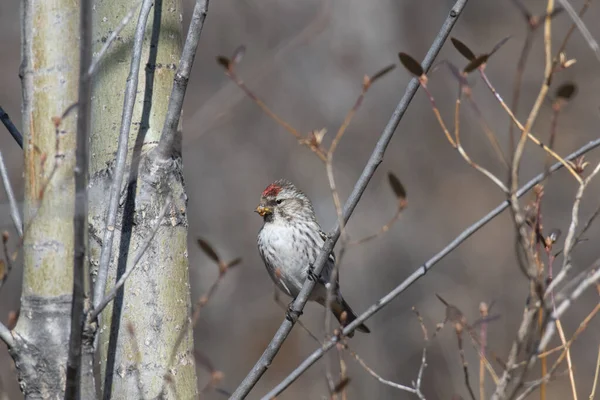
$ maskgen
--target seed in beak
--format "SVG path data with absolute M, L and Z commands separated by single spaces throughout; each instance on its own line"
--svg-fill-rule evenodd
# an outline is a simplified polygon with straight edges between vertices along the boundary
M 259 214 L 262 218 L 263 217 L 268 214 L 270 214 L 272 213 L 272 209 L 268 207 L 261 206 L 259 205 L 255 210 L 255 212 Z

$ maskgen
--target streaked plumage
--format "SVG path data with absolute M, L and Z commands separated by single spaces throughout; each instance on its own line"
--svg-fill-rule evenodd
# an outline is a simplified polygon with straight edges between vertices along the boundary
M 316 219 L 313 207 L 310 199 L 290 182 L 286 180 L 278 180 L 267 187 L 262 193 L 259 205 L 256 210 L 264 219 L 264 223 L 258 235 L 258 250 L 272 279 L 280 290 L 291 297 L 297 297 L 307 277 L 309 268 L 316 259 L 326 239 L 326 235 L 321 229 Z M 335 263 L 335 257 L 332 252 L 309 299 L 325 305 L 327 293 L 326 286 L 329 282 Z M 331 308 L 337 319 L 341 320 L 341 313 L 346 312 L 346 324 L 352 322 L 357 317 L 343 298 L 339 288 L 339 280 L 335 279 L 334 296 Z M 363 332 L 370 332 L 365 325 L 362 324 L 356 329 Z

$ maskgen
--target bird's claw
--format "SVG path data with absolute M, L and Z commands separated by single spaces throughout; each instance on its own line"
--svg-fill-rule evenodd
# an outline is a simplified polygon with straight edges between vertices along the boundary
M 311 263 L 308 268 L 308 270 L 307 275 L 309 280 L 316 282 L 318 281 L 318 277 L 315 273 L 313 264 Z
M 294 301 L 292 301 L 288 306 L 286 313 L 286 319 L 291 322 L 295 323 L 303 313 L 300 309 L 300 311 L 296 311 L 293 307 Z

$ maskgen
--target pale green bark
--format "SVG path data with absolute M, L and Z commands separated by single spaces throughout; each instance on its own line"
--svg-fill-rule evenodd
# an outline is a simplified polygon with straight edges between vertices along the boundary
M 102 377 L 100 383 L 105 398 L 134 398 L 140 389 L 145 398 L 155 398 L 163 389 L 167 398 L 193 399 L 197 392 L 191 328 L 186 324 L 190 309 L 187 245 L 186 197 L 184 193 L 180 155 L 173 160 L 161 161 L 152 156 L 161 132 L 175 71 L 181 52 L 181 0 L 155 1 L 147 27 L 136 101 L 129 142 L 129 161 L 134 171 L 125 180 L 112 254 L 107 291 L 111 288 L 125 268 L 131 268 L 131 262 L 155 221 L 168 196 L 172 196 L 173 204 L 155 238 L 136 271 L 129 277 L 122 297 L 118 297 L 101 315 L 99 347 Z M 99 260 L 114 159 L 117 147 L 125 85 L 129 69 L 135 20 L 125 28 L 101 64 L 93 89 L 90 176 L 90 253 L 93 277 Z M 96 0 L 94 15 L 94 51 L 98 50 L 133 4 L 128 0 Z M 185 326 L 185 337 L 178 349 L 173 349 L 177 338 Z M 160 27 L 154 20 L 158 13 L 161 17 Z M 166 383 L 164 375 L 171 374 L 171 383 Z M 127 330 L 132 325 L 134 337 Z
M 24 248 L 24 268 L 20 318 L 13 334 L 16 343 L 11 352 L 18 370 L 21 387 L 27 399 L 41 398 L 56 399 L 63 397 L 70 326 L 71 301 L 73 286 L 73 239 L 74 187 L 73 170 L 75 159 L 76 112 L 72 112 L 59 126 L 56 135 L 53 117 L 59 117 L 69 106 L 77 101 L 79 61 L 79 3 L 72 0 L 41 1 L 25 0 L 22 5 L 22 59 L 21 72 L 23 92 L 23 124 L 25 163 L 25 198 L 24 215 L 25 231 Z

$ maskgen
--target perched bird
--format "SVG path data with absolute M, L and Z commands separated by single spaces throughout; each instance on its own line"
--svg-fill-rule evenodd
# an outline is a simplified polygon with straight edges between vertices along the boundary
M 321 229 L 316 219 L 313 207 L 309 198 L 289 181 L 281 179 L 269 185 L 262 193 L 259 204 L 255 211 L 264 219 L 264 224 L 258 234 L 258 249 L 269 274 L 279 289 L 289 296 L 294 298 L 299 294 L 312 266 L 321 250 L 327 236 Z M 331 253 L 309 298 L 324 306 L 326 305 L 327 289 L 335 263 L 335 255 Z M 343 298 L 339 288 L 339 279 L 335 279 L 331 310 L 340 323 L 348 324 L 357 318 L 355 314 Z M 358 331 L 369 333 L 369 329 L 362 323 L 357 327 Z M 347 314 L 342 322 L 342 312 Z

